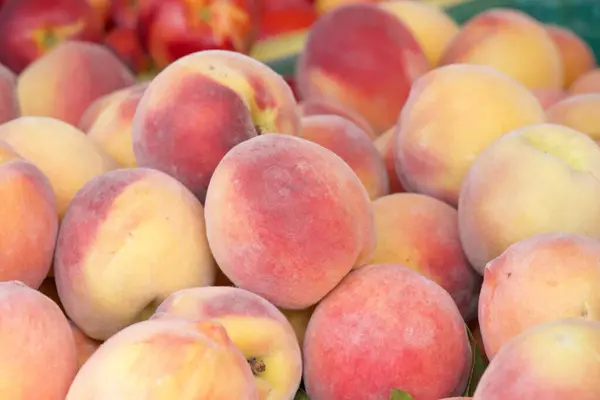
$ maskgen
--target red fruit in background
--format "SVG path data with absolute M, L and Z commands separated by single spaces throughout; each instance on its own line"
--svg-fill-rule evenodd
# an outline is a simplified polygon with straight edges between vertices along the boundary
M 0 62 L 18 74 L 33 61 L 64 40 L 71 39 L 96 42 L 102 41 L 102 23 L 92 7 L 84 0 L 7 0 L 0 11 Z
M 86 0 L 87 2 L 92 8 L 101 22 L 104 27 L 108 23 L 110 12 L 111 0 Z
M 306 29 L 312 25 L 317 18 L 317 14 L 311 0 L 260 0 L 260 20 L 259 37 L 260 39 L 285 33 L 295 31 Z
M 140 9 L 138 30 L 143 44 L 151 56 L 158 68 L 163 68 L 177 59 L 194 52 L 209 49 L 219 49 L 230 50 L 247 53 L 253 43 L 257 33 L 258 15 L 258 8 L 255 0 L 153 0 L 148 4 L 142 2 Z
M 112 21 L 116 27 L 131 28 L 136 28 L 138 24 L 138 19 L 141 9 L 157 2 L 159 3 L 163 0 L 110 0 L 111 4 L 110 11 Z
M 144 51 L 139 40 L 137 32 L 134 28 L 114 27 L 107 35 L 105 39 L 105 44 L 131 69 L 136 73 L 146 72 L 151 69 L 151 61 L 149 56 Z

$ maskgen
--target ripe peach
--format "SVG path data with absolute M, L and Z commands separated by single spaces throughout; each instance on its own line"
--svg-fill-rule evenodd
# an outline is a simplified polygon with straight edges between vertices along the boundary
M 459 64 L 437 68 L 416 81 L 400 117 L 399 128 L 395 144 L 396 172 L 406 190 L 430 195 L 453 205 L 457 204 L 460 190 L 466 174 L 476 156 L 493 141 L 513 129 L 527 125 L 546 121 L 544 111 L 532 93 L 512 78 L 490 67 L 474 65 Z
M 299 105 L 300 115 L 303 117 L 317 115 L 337 115 L 351 121 L 367 133 L 370 138 L 375 139 L 377 136 L 368 121 L 367 121 L 359 114 L 346 106 L 330 101 L 322 99 L 310 99 L 300 102 Z
M 555 123 L 572 128 L 587 135 L 593 139 L 596 143 L 600 143 L 600 92 L 595 94 L 585 94 L 572 96 L 555 104 L 546 111 L 548 122 Z
M 600 93 L 600 68 L 596 68 L 583 74 L 571 85 L 569 89 L 569 93 L 573 95 L 581 94 Z
M 300 350 L 294 330 L 285 317 L 276 307 L 260 296 L 239 288 L 231 287 L 203 287 L 179 290 L 163 301 L 152 318 L 180 317 L 190 320 L 211 320 L 222 324 L 231 340 L 249 363 L 255 378 L 260 400 L 290 400 L 298 389 L 302 375 L 302 362 Z
M 544 110 L 548 109 L 550 107 L 556 103 L 568 97 L 569 93 L 562 89 L 533 89 L 532 92 L 537 99 Z
M 78 129 L 66 123 L 56 119 L 45 117 L 21 117 L 0 126 L 0 138 L 10 145 L 15 151 L 38 167 L 49 179 L 55 194 L 59 217 L 63 216 L 71 200 L 82 186 L 92 178 L 117 166 L 114 160 L 98 147 Z
M 74 125 L 78 123 L 87 107 L 95 100 L 103 95 L 135 83 L 135 78 L 125 66 L 110 50 L 98 44 L 74 41 L 68 41 L 59 45 L 53 50 L 37 60 L 21 73 L 18 79 L 17 89 L 22 115 L 29 116 L 44 116 L 56 118 Z
M 304 381 L 309 397 L 322 400 L 339 399 L 387 399 L 392 388 L 399 388 L 411 394 L 415 400 L 432 399 L 461 394 L 466 386 L 471 364 L 471 352 L 463 320 L 458 309 L 449 294 L 433 281 L 405 267 L 394 264 L 373 264 L 351 272 L 316 308 L 309 323 L 304 343 Z
M 75 342 L 77 357 L 77 361 L 78 369 L 80 369 L 91 356 L 98 348 L 102 342 L 95 340 L 90 338 L 81 331 L 73 322 L 69 320 L 69 323 Z
M 479 13 L 464 24 L 460 31 L 449 45 L 441 60 L 442 65 L 461 63 L 484 65 L 496 68 L 512 77 L 530 89 L 549 88 L 562 88 L 564 83 L 563 68 L 561 56 L 552 39 L 542 24 L 523 12 L 512 9 L 495 8 Z
M 157 75 L 152 81 L 142 97 L 133 120 L 133 149 L 138 165 L 158 169 L 180 180 L 203 202 L 214 169 L 225 154 L 238 143 L 265 132 L 298 135 L 300 127 L 299 117 L 291 89 L 279 75 L 260 62 L 238 53 L 214 50 L 195 53 L 178 60 Z
M 121 97 L 128 93 L 128 90 L 136 86 L 137 85 L 133 85 L 128 87 L 113 91 L 98 98 L 91 103 L 86 109 L 82 115 L 77 125 L 81 131 L 87 132 L 95 122 L 100 114 L 112 101 Z
M 459 31 L 459 26 L 443 9 L 436 5 L 410 0 L 394 0 L 380 2 L 380 7 L 391 13 L 402 21 L 413 34 L 422 48 L 431 66 L 435 67 L 439 65 L 440 58 L 449 44 Z
M 316 303 L 338 284 L 354 265 L 360 265 L 370 257 L 375 244 L 375 239 L 372 209 L 366 190 L 352 170 L 342 159 L 329 150 L 307 140 L 287 135 L 266 134 L 251 139 L 234 147 L 219 164 L 209 186 L 205 208 L 208 241 L 218 264 L 235 285 L 260 295 L 279 307 L 289 309 L 304 309 Z
M 0 64 L 0 124 L 2 124 L 18 117 L 20 113 L 20 109 L 16 92 L 16 75 L 4 66 Z
M 411 193 L 400 193 L 381 197 L 373 202 L 377 240 L 377 245 L 370 263 L 397 263 L 412 269 L 435 281 L 452 296 L 464 318 L 468 320 L 476 316 L 480 278 L 469 264 L 462 250 L 458 229 L 458 217 L 455 209 L 443 202 L 428 196 Z
M 19 280 L 34 288 L 38 288 L 46 277 L 51 265 L 58 228 L 58 220 L 54 195 L 48 178 L 36 167 L 22 158 L 4 142 L 0 140 L 0 197 L 1 201 L 0 214 L 0 281 Z
M 338 8 L 320 18 L 310 30 L 305 47 L 297 62 L 296 75 L 300 97 L 304 100 L 309 99 L 324 99 L 334 101 L 357 111 L 369 122 L 377 134 L 381 134 L 395 124 L 414 80 L 429 70 L 429 64 L 421 47 L 407 27 L 393 15 L 373 5 L 365 4 L 354 4 Z
M 104 340 L 131 323 L 149 317 L 160 302 L 172 293 L 183 288 L 209 285 L 214 282 L 215 267 L 206 239 L 203 208 L 197 200 L 182 184 L 165 174 L 152 169 L 132 168 L 107 172 L 89 181 L 74 197 L 60 227 L 54 262 L 54 273 L 59 294 L 67 314 L 85 334 L 94 339 Z
M 55 303 L 39 292 L 18 281 L 0 282 L 0 340 L 3 344 L 0 348 L 0 396 L 4 399 L 30 399 L 63 400 L 76 373 L 77 367 L 77 360 L 75 344 L 67 320 Z
M 156 319 L 137 323 L 128 327 L 117 333 L 100 346 L 79 371 L 69 391 L 65 400 L 103 400 L 126 399 L 165 400 L 222 399 L 259 400 L 251 371 L 246 361 L 231 342 L 222 326 L 216 322 L 208 321 L 193 322 L 180 319 Z
M 318 144 L 330 150 L 342 158 L 353 170 L 365 187 L 371 199 L 375 199 L 389 193 L 389 184 L 386 167 L 383 158 L 365 132 L 349 120 L 335 115 L 317 115 L 301 118 L 302 133 L 301 137 Z
M 547 24 L 545 28 L 559 51 L 563 65 L 564 83 L 564 87 L 568 88 L 580 76 L 596 67 L 596 63 L 595 56 L 591 47 L 580 37 L 568 28 L 551 24 Z
M 600 360 L 597 355 L 600 351 L 600 323 L 578 319 L 567 319 L 545 323 L 529 329 L 507 343 L 490 364 L 484 373 L 473 396 L 473 400 L 535 399 L 554 400 L 570 399 L 589 400 L 600 398 L 600 384 L 597 377 L 600 372 Z
M 374 141 L 374 145 L 383 157 L 387 172 L 389 187 L 390 194 L 404 192 L 404 190 L 396 172 L 394 151 L 395 139 L 398 127 L 394 126 L 380 136 Z
M 600 148 L 588 136 L 566 127 L 552 124 L 535 124 L 515 130 L 501 137 L 485 149 L 475 160 L 465 180 L 460 196 L 458 210 L 461 241 L 468 259 L 478 272 L 483 275 L 486 263 L 497 257 L 513 243 L 539 233 L 551 232 L 578 233 L 600 238 L 600 204 L 597 200 L 600 196 Z

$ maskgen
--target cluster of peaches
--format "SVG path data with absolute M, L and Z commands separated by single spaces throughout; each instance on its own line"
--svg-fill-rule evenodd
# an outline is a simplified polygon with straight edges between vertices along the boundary
M 320 17 L 310 31 L 296 69 L 297 99 L 286 81 L 270 67 L 242 53 L 229 50 L 204 50 L 178 58 L 149 81 L 137 82 L 131 70 L 103 44 L 67 39 L 33 61 L 18 74 L 0 68 L 0 400 L 378 400 L 399 399 L 551 400 L 600 398 L 600 115 L 600 72 L 591 48 L 569 29 L 543 24 L 521 12 L 509 9 L 489 9 L 460 26 L 439 8 L 409 0 L 392 0 L 375 4 L 345 4 Z

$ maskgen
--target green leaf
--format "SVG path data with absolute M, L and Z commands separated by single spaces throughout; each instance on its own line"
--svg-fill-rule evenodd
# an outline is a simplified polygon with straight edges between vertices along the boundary
M 307 394 L 304 390 L 300 389 L 299 389 L 294 398 L 294 400 L 310 400 L 309 396 Z
M 390 400 L 414 400 L 412 396 L 408 393 L 402 390 L 396 389 L 392 389 L 391 393 Z
M 476 343 L 473 335 L 469 328 L 465 324 L 465 328 L 468 336 L 472 351 L 472 362 L 471 369 L 467 386 L 462 396 L 468 397 L 472 397 L 478 384 L 481 377 L 486 369 L 488 365 L 488 361 L 486 357 L 479 349 Z

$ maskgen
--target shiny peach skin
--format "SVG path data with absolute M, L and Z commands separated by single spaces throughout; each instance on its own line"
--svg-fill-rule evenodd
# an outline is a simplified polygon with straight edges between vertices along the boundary
M 180 290 L 172 294 L 160 304 L 152 318 L 183 318 L 191 321 L 198 320 L 211 320 L 222 324 L 232 342 L 247 360 L 263 363 L 264 371 L 253 371 L 260 400 L 287 400 L 292 399 L 298 389 L 302 375 L 302 363 L 300 350 L 294 330 L 284 315 L 273 305 L 261 297 L 245 290 L 233 287 L 203 287 Z
M 375 139 L 377 136 L 370 124 L 360 114 L 346 106 L 336 103 L 330 100 L 318 99 L 309 99 L 298 103 L 300 115 L 303 117 L 315 115 L 337 115 L 345 118 L 356 124 L 359 127 L 367 133 L 370 138 Z
M 16 90 L 16 75 L 7 68 L 0 64 L 0 124 L 2 124 L 16 118 L 20 115 L 20 110 Z
M 90 338 L 81 331 L 73 322 L 69 320 L 69 324 L 75 341 L 77 355 L 78 365 L 79 370 L 91 356 L 98 348 L 102 343 L 102 342 L 95 340 Z
M 222 326 L 212 321 L 201 321 L 171 320 L 145 320 L 122 330 L 103 343 L 81 368 L 68 392 L 65 400 L 104 400 L 127 399 L 166 400 L 174 399 L 183 400 L 207 399 L 222 400 L 238 399 L 243 400 L 259 400 L 253 377 L 247 362 L 231 342 Z
M 600 142 L 600 93 L 592 94 L 575 95 L 556 103 L 546 111 L 548 122 L 563 125 L 574 129 L 587 135 L 599 144 Z
M 390 194 L 400 193 L 405 191 L 399 180 L 396 172 L 394 151 L 395 137 L 398 127 L 394 126 L 380 136 L 374 141 L 374 145 L 383 157 L 387 171 Z

